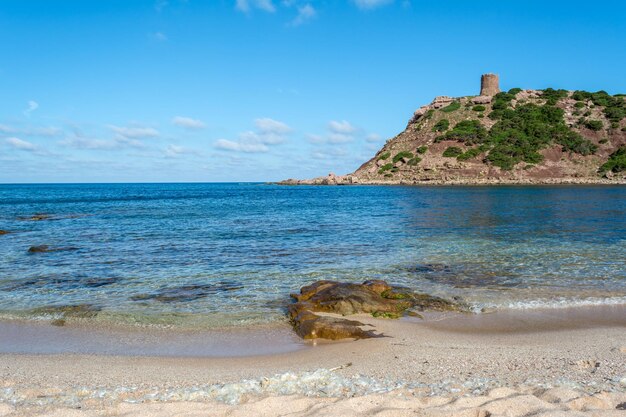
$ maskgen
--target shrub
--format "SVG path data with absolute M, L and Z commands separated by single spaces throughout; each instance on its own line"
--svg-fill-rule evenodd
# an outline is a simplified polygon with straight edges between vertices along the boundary
M 424 145 L 425 146 L 419 146 L 421 147 L 417 148 L 416 152 L 420 154 L 423 154 L 427 152 L 428 148 L 428 147 Z
M 510 102 L 515 98 L 515 94 L 506 93 L 504 92 L 500 92 L 494 96 L 492 107 L 492 111 L 489 116 L 490 118 L 495 119 L 499 118 L 501 113 L 505 110 L 510 106 Z
M 594 131 L 598 131 L 603 129 L 603 123 L 599 120 L 587 120 L 584 122 L 584 126 Z
M 441 111 L 448 113 L 448 112 L 452 112 L 458 110 L 461 106 L 460 100 L 459 102 L 458 100 L 453 102 L 447 106 L 441 109 Z
M 399 168 L 395 167 L 394 167 L 392 168 L 391 168 L 390 172 L 394 173 L 399 171 Z
M 420 157 L 416 156 L 412 158 L 406 163 L 411 166 L 415 166 L 418 165 L 419 161 L 420 163 L 422 159 Z
M 388 151 L 380 155 L 378 159 L 380 160 L 384 160 L 388 159 L 391 155 L 392 154 Z
M 434 109 L 430 109 L 425 113 L 424 118 L 426 120 L 431 119 L 434 113 Z
M 472 110 L 478 112 L 482 112 L 486 110 L 486 107 L 483 105 L 476 105 L 472 107 Z
M 585 107 L 585 104 L 583 102 L 579 101 L 578 100 L 575 104 L 576 109 L 577 108 L 581 108 Z
M 482 152 L 479 148 L 471 148 L 466 151 L 457 157 L 458 161 L 463 161 L 475 158 L 476 157 Z
M 465 120 L 456 124 L 452 130 L 443 135 L 442 140 L 453 140 L 466 143 L 467 144 L 475 144 L 482 143 L 488 135 L 487 131 L 479 121 L 475 120 Z
M 445 157 L 456 157 L 462 154 L 463 152 L 461 148 L 452 146 L 450 147 L 449 147 L 444 151 L 442 155 Z
M 436 123 L 432 129 L 433 132 L 441 132 L 445 131 L 449 128 L 449 124 L 450 124 L 448 119 L 441 119 Z
M 562 145 L 562 150 L 564 151 L 577 153 L 583 155 L 590 155 L 596 152 L 598 147 L 594 144 L 577 133 L 572 131 L 558 138 L 556 142 Z
M 559 100 L 568 96 L 568 91 L 563 89 L 556 90 L 551 88 L 548 88 L 543 91 L 542 99 L 543 97 L 546 101 L 546 104 L 550 106 L 554 106 Z
M 610 155 L 608 160 L 599 169 L 600 173 L 612 172 L 617 173 L 626 171 L 626 145 L 623 145 Z
M 608 138 L 604 138 L 598 141 L 600 142 L 598 143 L 602 144 L 606 144 L 608 142 Z
M 384 165 L 378 170 L 379 175 L 380 174 L 382 174 L 387 171 L 392 169 L 393 168 L 393 164 L 392 163 L 388 163 Z
M 393 163 L 396 163 L 404 158 L 408 158 L 409 159 L 413 158 L 414 154 L 408 151 L 402 151 L 398 153 L 392 158 Z
M 520 88 L 511 88 L 508 92 L 508 94 L 514 96 L 518 94 L 518 93 L 522 91 L 522 89 Z
M 626 103 L 621 95 L 612 96 L 604 91 L 600 91 L 593 93 L 582 91 L 577 91 L 573 93 L 572 98 L 579 101 L 582 100 L 586 101 L 591 100 L 595 106 L 604 106 L 603 114 L 612 122 L 618 122 L 626 116 Z

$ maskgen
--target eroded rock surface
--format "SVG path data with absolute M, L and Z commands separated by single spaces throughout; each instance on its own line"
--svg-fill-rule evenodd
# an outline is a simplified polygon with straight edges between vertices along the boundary
M 300 294 L 291 294 L 297 302 L 289 306 L 289 315 L 295 330 L 298 335 L 305 339 L 321 338 L 334 340 L 348 338 L 358 339 L 383 336 L 372 329 L 364 329 L 366 325 L 358 321 L 324 315 L 315 313 L 332 313 L 344 316 L 363 313 L 371 314 L 375 317 L 398 318 L 414 309 L 422 311 L 426 310 L 447 311 L 462 311 L 463 307 L 457 303 L 424 294 L 415 294 L 404 288 L 394 287 L 381 280 L 372 280 L 359 284 L 322 280 L 301 288 Z

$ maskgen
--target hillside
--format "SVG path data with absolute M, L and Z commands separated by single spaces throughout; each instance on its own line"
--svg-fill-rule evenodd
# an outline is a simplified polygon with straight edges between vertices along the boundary
M 595 92 L 556 90 L 524 90 L 517 88 L 499 93 L 497 75 L 483 75 L 482 95 L 463 97 L 437 97 L 428 105 L 420 107 L 410 119 L 405 130 L 387 141 L 379 151 L 353 173 L 342 176 L 330 175 L 310 180 L 286 180 L 284 184 L 426 184 L 552 183 L 626 183 L 626 96 L 622 94 L 612 96 L 603 91 Z M 488 86 L 485 77 L 490 77 Z

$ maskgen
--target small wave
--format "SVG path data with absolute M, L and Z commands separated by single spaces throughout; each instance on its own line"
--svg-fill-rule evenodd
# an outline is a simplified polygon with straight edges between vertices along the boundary
M 477 313 L 494 310 L 500 310 L 504 309 L 517 310 L 548 309 L 560 309 L 577 307 L 600 306 L 611 306 L 626 305 L 626 297 L 615 297 L 605 298 L 595 297 L 574 299 L 562 297 L 563 298 L 529 300 L 517 301 L 500 304 L 478 304 L 473 306 L 472 310 Z

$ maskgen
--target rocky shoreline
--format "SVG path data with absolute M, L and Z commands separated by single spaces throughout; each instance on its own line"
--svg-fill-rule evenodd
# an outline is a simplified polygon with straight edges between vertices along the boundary
M 296 179 L 289 179 L 274 183 L 278 185 L 414 185 L 418 186 L 443 185 L 552 185 L 626 185 L 626 177 L 622 178 L 519 178 L 512 179 L 506 178 L 456 178 L 425 180 L 397 179 L 381 179 L 377 180 L 369 179 L 362 179 L 354 175 L 336 175 L 331 173 L 324 177 L 320 177 L 302 180 Z

